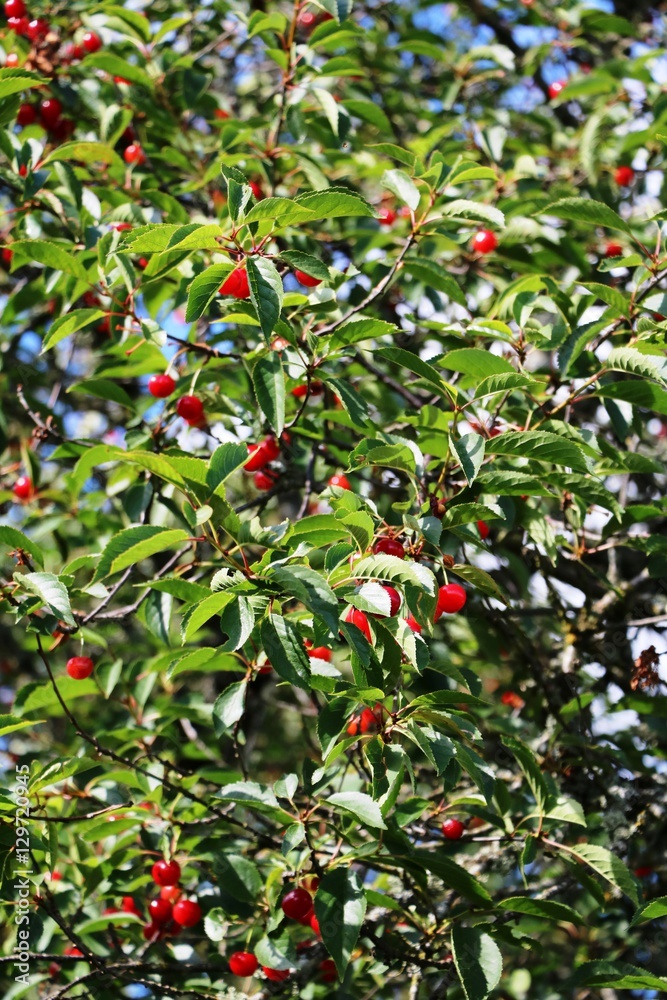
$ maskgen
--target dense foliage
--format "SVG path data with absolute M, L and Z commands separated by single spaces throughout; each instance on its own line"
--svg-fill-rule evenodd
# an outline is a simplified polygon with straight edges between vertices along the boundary
M 651 996 L 667 992 L 666 710 L 667 526 L 667 302 L 663 196 L 667 120 L 665 22 L 655 2 L 549 0 L 185 3 L 181 0 L 57 5 L 9 0 L 0 31 L 0 244 L 0 422 L 2 746 L 3 969 L 7 997 L 319 997 L 478 1000 Z M 29 937 L 23 937 L 16 871 L 30 868 Z

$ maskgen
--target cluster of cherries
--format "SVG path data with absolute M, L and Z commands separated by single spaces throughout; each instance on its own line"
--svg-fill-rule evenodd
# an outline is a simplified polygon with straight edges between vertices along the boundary
M 297 887 L 289 890 L 284 896 L 281 902 L 281 907 L 286 917 L 304 926 L 309 926 L 319 938 L 320 936 L 320 926 L 314 911 L 312 893 L 316 892 L 320 880 L 312 875 L 307 881 L 307 888 Z M 260 967 L 258 959 L 252 952 L 240 951 L 233 953 L 229 959 L 229 966 L 233 976 L 248 977 L 254 975 Z M 286 980 L 294 970 L 290 969 L 285 970 L 275 969 L 262 965 L 261 969 L 267 979 L 277 982 Z M 336 967 L 332 959 L 324 959 L 320 965 L 320 971 L 324 982 L 331 982 L 337 979 Z
M 17 114 L 17 123 L 21 126 L 28 126 L 38 121 L 56 139 L 63 140 L 69 137 L 74 129 L 74 123 L 62 117 L 62 104 L 56 97 L 44 99 L 38 106 L 27 103 L 21 104 Z M 28 38 L 32 42 L 37 45 L 45 39 L 50 30 L 49 22 L 43 18 L 30 18 L 24 0 L 5 0 L 4 9 L 7 19 L 7 25 L 16 35 Z M 63 65 L 81 59 L 86 55 L 97 52 L 103 44 L 99 35 L 93 31 L 86 31 L 81 38 L 81 43 L 68 44 L 62 51 L 60 58 Z M 9 52 L 5 65 L 10 68 L 19 66 L 19 54 Z M 23 176 L 28 172 L 23 166 L 20 171 Z
M 465 589 L 458 584 L 450 583 L 439 588 L 437 602 L 433 620 L 436 622 L 446 613 L 450 614 L 459 612 L 465 605 L 467 597 Z M 401 559 L 405 559 L 405 548 L 397 538 L 387 537 L 378 540 L 373 547 L 373 553 L 393 556 Z M 373 642 L 368 617 L 364 612 L 351 607 L 346 616 L 346 622 L 359 628 L 368 642 Z M 373 618 L 395 617 L 401 607 L 401 596 L 392 585 L 382 584 L 383 588 L 390 600 L 389 616 L 378 613 L 372 614 Z M 417 634 L 421 634 L 423 628 L 410 613 L 404 620 L 407 626 Z

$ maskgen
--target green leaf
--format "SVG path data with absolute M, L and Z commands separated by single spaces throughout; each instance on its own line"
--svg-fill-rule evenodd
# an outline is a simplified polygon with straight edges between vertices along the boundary
M 276 435 L 280 436 L 284 428 L 285 418 L 285 378 L 280 353 L 276 351 L 270 351 L 267 355 L 257 361 L 252 371 L 252 379 L 256 398 L 263 412 Z
M 441 879 L 446 886 L 454 890 L 461 896 L 483 905 L 491 902 L 491 897 L 482 884 L 464 868 L 455 862 L 441 850 L 436 848 L 431 850 L 421 849 L 415 849 L 405 860 L 414 860 L 421 866 Z M 397 858 L 395 863 L 400 863 L 401 859 Z
M 153 525 L 141 525 L 125 529 L 114 536 L 105 547 L 99 559 L 92 583 L 103 579 L 108 575 L 119 572 L 157 553 L 166 551 L 187 540 L 189 536 L 183 529 L 169 529 Z
M 509 361 L 478 348 L 461 348 L 449 352 L 439 359 L 438 363 L 447 370 L 460 372 L 478 379 L 484 379 L 490 376 L 508 373 L 516 374 L 515 370 Z
M 485 449 L 485 440 L 480 434 L 472 433 L 464 436 L 457 440 L 450 437 L 450 447 L 459 461 L 462 470 L 469 485 L 474 481 L 484 461 Z
M 247 681 L 243 680 L 230 685 L 219 695 L 214 704 L 212 713 L 213 723 L 216 735 L 220 737 L 234 726 L 241 718 L 245 709 L 245 701 L 247 689 Z
M 640 408 L 649 410 L 667 416 L 667 391 L 652 382 L 635 379 L 603 384 L 597 388 L 595 394 L 601 398 L 620 399 Z
M 47 351 L 67 337 L 81 329 L 105 317 L 107 313 L 102 309 L 81 309 L 71 311 L 55 320 L 50 327 L 42 348 L 42 354 Z
M 61 161 L 78 161 L 89 163 L 107 164 L 123 169 L 123 164 L 121 159 L 111 147 L 102 143 L 87 141 L 72 141 L 57 147 L 43 160 L 44 164 Z
M 220 884 L 224 886 L 224 890 L 238 900 L 251 903 L 258 897 L 263 887 L 263 880 L 257 867 L 252 860 L 239 854 L 215 853 L 213 859 L 213 868 Z
M 213 492 L 217 492 L 222 483 L 248 460 L 248 450 L 246 445 L 234 442 L 225 442 L 216 448 L 210 459 L 206 476 L 206 484 Z
M 36 73 L 30 71 L 19 67 L 13 68 L 4 67 L 0 69 L 0 101 L 14 94 L 18 94 L 29 89 L 45 85 L 47 81 Z
M 368 122 L 376 127 L 379 131 L 391 133 L 392 130 L 390 122 L 383 110 L 375 103 L 371 101 L 353 99 L 344 99 L 341 103 L 344 108 L 353 116 Z
M 297 250 L 287 250 L 280 253 L 279 259 L 287 264 L 294 270 L 299 270 L 318 280 L 325 281 L 330 279 L 329 269 L 324 263 L 317 258 L 307 253 Z
M 186 322 L 191 323 L 202 316 L 219 291 L 220 286 L 233 269 L 233 265 L 229 263 L 222 263 L 212 265 L 194 279 L 189 287 L 186 311 Z
M 87 281 L 87 272 L 80 260 L 73 256 L 74 246 L 70 244 L 25 239 L 12 242 L 13 255 L 12 270 L 21 265 L 22 259 L 41 264 L 45 266 L 74 276 L 83 281 Z
M 598 845 L 590 844 L 582 844 L 562 852 L 567 856 L 573 856 L 585 863 L 620 891 L 630 898 L 636 907 L 640 904 L 641 894 L 638 880 L 634 877 L 624 863 L 617 856 L 607 849 Z
M 485 223 L 491 224 L 501 229 L 505 227 L 505 218 L 503 213 L 495 207 L 465 199 L 456 199 L 443 206 L 442 211 L 445 216 L 476 220 Z
M 395 194 L 398 199 L 403 202 L 413 211 L 417 210 L 420 200 L 420 192 L 412 179 L 403 171 L 399 169 L 391 169 L 384 172 L 382 180 L 383 186 Z
M 444 382 L 438 371 L 430 364 L 424 361 L 417 355 L 401 348 L 391 347 L 377 349 L 374 354 L 412 372 L 429 383 L 443 396 L 448 396 Z
M 122 386 L 111 380 L 105 379 L 88 379 L 81 382 L 73 383 L 67 390 L 68 393 L 78 393 L 84 395 L 88 395 L 114 402 L 131 410 L 134 410 L 135 406 L 134 402 Z
M 0 715 L 0 737 L 3 737 L 13 732 L 40 724 L 46 720 L 23 720 L 11 715 Z
M 603 203 L 591 199 L 571 197 L 559 200 L 540 209 L 540 214 L 550 215 L 580 223 L 587 223 L 629 233 L 630 228 L 613 209 Z
M 378 829 L 386 829 L 379 805 L 367 794 L 362 792 L 340 792 L 328 796 L 326 800 L 327 805 L 350 813 L 357 818 L 362 825 Z
M 486 452 L 496 455 L 512 455 L 536 461 L 569 467 L 582 472 L 588 472 L 583 452 L 573 441 L 559 435 L 544 431 L 508 431 L 486 441 Z
M 48 606 L 58 619 L 70 626 L 76 625 L 72 612 L 69 595 L 66 587 L 54 574 L 41 572 L 24 574 L 15 574 L 15 580 L 21 584 L 25 590 L 35 595 L 42 601 L 44 605 Z
M 495 988 L 499 983 L 502 971 L 502 957 L 498 946 L 483 925 L 471 927 L 458 923 L 453 926 L 451 944 L 455 964 L 467 1000 L 484 1000 Z
M 335 593 L 320 573 L 306 566 L 300 565 L 284 565 L 271 570 L 271 579 L 275 581 L 290 595 L 290 599 L 295 599 L 301 602 L 315 615 L 322 620 L 334 635 L 338 633 L 339 623 L 339 604 Z
M 526 376 L 518 373 L 507 373 L 505 374 L 492 375 L 483 379 L 476 388 L 473 398 L 478 399 L 491 395 L 508 392 L 514 390 L 521 389 L 525 389 L 529 391 L 539 387 L 539 383 L 532 380 Z
M 276 228 L 295 225 L 316 218 L 315 213 L 297 202 L 287 198 L 272 197 L 263 199 L 255 204 L 245 216 L 243 221 L 245 225 L 265 220 L 269 220 L 274 223 Z
M 442 293 L 452 300 L 465 307 L 466 303 L 465 293 L 454 277 L 435 261 L 424 258 L 407 257 L 404 263 L 404 269 L 427 287 L 432 288 Z
M 263 621 L 261 627 L 261 639 L 268 659 L 280 677 L 292 684 L 310 692 L 310 662 L 303 645 L 299 632 L 291 622 L 281 616 L 272 614 Z
M 497 905 L 499 909 L 535 917 L 551 921 L 579 924 L 584 923 L 583 918 L 573 908 L 562 903 L 551 900 L 534 899 L 526 896 L 504 898 Z
M 572 989 L 572 995 L 582 992 L 576 987 L 585 986 L 591 986 L 597 989 L 607 987 L 617 990 L 631 990 L 637 995 L 646 995 L 646 991 L 659 991 L 667 994 L 667 979 L 658 977 L 639 967 L 622 962 L 614 962 L 603 960 L 597 960 L 584 963 L 578 967 L 573 976 L 569 979 L 568 984 Z
M 41 548 L 31 539 L 22 532 L 14 528 L 7 525 L 0 525 L 0 545 L 6 546 L 13 550 L 21 549 L 28 554 L 36 564 L 43 568 L 43 553 Z
M 628 314 L 630 307 L 630 299 L 620 291 L 608 285 L 592 282 L 582 283 L 584 287 L 599 299 L 611 306 L 616 312 L 618 316 L 624 316 Z
M 284 292 L 281 278 L 273 264 L 265 258 L 257 258 L 249 257 L 246 262 L 252 302 L 256 310 L 262 331 L 267 339 L 270 337 L 278 322 L 281 312 Z
M 153 83 L 150 76 L 138 66 L 125 60 L 113 53 L 100 51 L 86 57 L 86 65 L 101 69 L 113 76 L 118 76 L 131 82 L 152 89 Z
M 181 625 L 181 634 L 183 643 L 188 641 L 214 616 L 221 613 L 228 603 L 234 600 L 236 595 L 229 591 L 218 592 L 188 608 L 183 617 Z
M 605 368 L 629 373 L 658 381 L 664 384 L 667 382 L 667 361 L 661 355 L 647 355 L 633 348 L 626 347 L 613 349 L 604 363 Z
M 632 925 L 655 919 L 659 919 L 667 915 L 667 896 L 661 896 L 653 899 L 638 909 L 633 918 Z M 2 732 L 0 729 L 0 736 Z
M 344 975 L 357 942 L 366 911 L 366 899 L 361 881 L 358 874 L 350 868 L 337 867 L 323 876 L 314 899 L 314 907 L 324 944 L 334 961 L 341 980 Z
M 365 217 L 375 217 L 376 213 L 374 208 L 359 195 L 350 189 L 343 187 L 330 187 L 323 191 L 308 192 L 298 196 L 295 200 L 298 204 L 308 208 L 313 214 L 313 219 L 325 219 L 360 216 Z
M 394 334 L 397 328 L 394 324 L 382 320 L 369 318 L 362 318 L 349 321 L 339 327 L 333 334 L 329 343 L 332 350 L 351 345 L 367 340 Z

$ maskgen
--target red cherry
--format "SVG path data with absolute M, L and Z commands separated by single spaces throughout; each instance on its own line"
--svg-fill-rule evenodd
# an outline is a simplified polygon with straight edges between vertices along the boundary
M 62 110 L 61 102 L 56 98 L 48 98 L 41 103 L 40 108 L 40 118 L 45 128 L 52 129 L 59 123 Z
M 217 108 L 214 112 L 214 117 L 221 120 L 226 120 L 230 118 L 229 113 L 223 109 Z
M 277 473 L 268 470 L 266 471 L 259 471 L 254 476 L 253 481 L 256 488 L 261 491 L 267 491 L 273 488 L 277 481 L 278 477 Z
M 482 540 L 486 540 L 490 533 L 490 529 L 488 525 L 484 521 L 480 520 L 481 521 L 477 521 L 477 526 L 480 536 Z
M 286 980 L 291 974 L 291 970 L 277 970 L 262 966 L 262 970 L 269 980 L 278 982 Z
M 227 277 L 220 288 L 220 293 L 241 300 L 246 299 L 250 297 L 250 289 L 247 272 L 245 267 L 238 267 Z
M 333 654 L 331 650 L 326 647 L 317 647 L 309 649 L 309 656 L 325 660 L 325 661 L 330 662 Z
M 397 613 L 400 607 L 401 599 L 399 592 L 393 587 L 389 585 L 383 585 L 383 590 L 388 594 L 390 601 L 390 609 L 389 616 L 374 612 L 373 617 L 376 618 L 394 617 Z
M 633 183 L 635 173 L 632 167 L 626 165 L 622 165 L 617 167 L 614 174 L 614 178 L 617 185 L 622 187 L 626 187 Z
M 35 41 L 45 36 L 49 30 L 49 24 L 45 19 L 37 18 L 29 22 L 26 31 L 27 36 L 33 41 Z
M 254 954 L 242 951 L 233 953 L 229 959 L 229 965 L 231 973 L 236 976 L 243 977 L 247 977 L 251 976 L 257 971 L 259 964 Z
M 11 53 L 7 55 L 5 63 L 5 67 L 9 68 L 13 68 L 19 66 L 19 57 L 17 53 Z M 15 25 L 9 25 L 18 33 L 23 33 L 18 31 Z M 10 19 L 12 20 L 21 21 L 25 21 L 27 26 L 27 22 L 25 18 L 21 19 Z
M 1 252 L 2 261 L 9 267 L 11 264 L 13 257 L 13 252 L 10 248 L 4 247 Z
M 17 123 L 21 126 L 26 126 L 35 122 L 37 118 L 37 111 L 31 104 L 21 104 L 17 114 Z
M 313 277 L 298 269 L 295 269 L 294 275 L 299 283 L 306 287 L 315 287 L 322 283 L 322 279 L 318 279 Z
M 310 892 L 315 893 L 319 887 L 320 883 L 320 877 L 313 875 L 311 875 L 306 877 L 303 881 L 302 886 Z
M 158 898 L 151 901 L 148 906 L 149 914 L 154 924 L 163 925 L 169 922 L 172 918 L 172 904 L 168 901 L 162 898 Z
M 611 242 L 607 244 L 604 254 L 605 257 L 610 258 L 619 257 L 623 255 L 623 248 L 621 244 Z
M 72 60 L 81 60 L 84 55 L 84 51 L 82 46 L 78 44 L 74 44 L 72 47 Z
M 271 435 L 258 444 L 248 445 L 248 448 L 251 453 L 250 457 L 244 465 L 245 472 L 255 472 L 264 469 L 266 465 L 275 460 L 280 455 L 280 447 L 276 438 Z
M 639 878 L 645 878 L 650 877 L 653 873 L 653 868 L 649 866 L 640 866 L 634 869 L 635 875 Z
M 567 80 L 560 80 L 554 82 L 549 85 L 548 90 L 548 95 L 550 100 L 553 100 L 558 97 L 567 86 Z
M 297 922 L 305 926 L 310 926 L 311 919 L 314 914 L 314 910 L 311 903 L 311 909 L 302 917 L 298 918 Z
M 305 889 L 299 888 L 295 888 L 288 891 L 282 899 L 281 906 L 284 913 L 289 919 L 299 920 L 303 918 L 312 911 L 312 897 Z
M 498 242 L 496 235 L 491 230 L 483 229 L 477 232 L 472 239 L 471 243 L 471 247 L 473 251 L 483 255 L 493 252 L 497 248 Z
M 317 21 L 317 16 L 314 12 L 304 11 L 298 16 L 298 23 L 301 28 L 309 29 L 314 27 Z
M 121 905 L 121 911 L 134 914 L 141 917 L 141 913 L 133 897 L 129 896 L 125 896 L 122 900 Z
M 523 699 L 515 692 L 511 691 L 505 691 L 501 697 L 501 703 L 514 709 L 520 709 L 524 707 L 525 703 Z
M 183 927 L 189 928 L 194 926 L 200 921 L 202 913 L 201 909 L 198 903 L 194 901 L 185 899 L 177 902 L 173 908 L 173 920 Z
M 20 500 L 28 500 L 32 498 L 34 491 L 33 483 L 30 477 L 26 476 L 21 476 L 16 481 L 13 487 L 13 492 L 15 497 Z
M 63 954 L 68 956 L 75 957 L 83 957 L 83 954 L 79 948 L 71 945 L 69 945 L 64 949 Z
M 66 668 L 68 675 L 74 679 L 84 679 L 90 676 L 94 668 L 94 664 L 91 658 L 84 656 L 76 656 L 71 658 L 67 661 Z
M 120 76 L 114 76 L 113 79 L 116 84 L 130 86 L 130 81 Z
M 143 270 L 147 267 L 149 263 L 148 259 L 144 257 L 140 257 L 137 262 L 137 266 L 141 269 Z
M 409 614 L 407 618 L 404 619 L 405 622 L 411 630 L 417 634 L 421 634 L 423 629 L 421 625 L 417 622 L 413 615 Z
M 320 927 L 317 917 L 313 914 L 310 921 L 310 925 L 312 929 L 316 935 L 321 936 Z
M 176 886 L 181 876 L 181 866 L 174 860 L 169 861 L 161 860 L 153 865 L 151 871 L 153 880 L 157 885 L 164 886 Z
M 161 932 L 161 927 L 155 923 L 151 923 L 143 927 L 142 933 L 145 940 L 151 940 L 157 936 Z
M 6 0 L 4 7 L 5 15 L 9 18 L 19 18 L 26 14 L 26 8 L 24 0 Z
M 102 46 L 102 38 L 94 32 L 86 32 L 83 36 L 82 42 L 83 46 L 88 53 L 93 53 L 99 50 Z
M 442 831 L 445 838 L 449 840 L 459 840 L 463 835 L 465 828 L 464 824 L 460 820 L 451 818 L 445 821 L 442 825 Z
M 55 962 L 51 962 L 48 967 L 48 973 L 52 978 L 56 978 L 59 974 L 61 970 L 61 966 Z
M 20 176 L 23 177 L 27 176 L 28 171 L 28 167 L 24 164 L 19 167 L 19 171 L 18 171 Z
M 111 223 L 111 229 L 116 230 L 114 231 L 121 232 L 130 230 L 133 228 L 131 224 L 126 222 L 120 222 L 116 223 Z
M 403 544 L 397 539 L 388 537 L 384 537 L 377 540 L 374 544 L 372 550 L 374 554 L 385 554 L 394 556 L 401 559 L 405 558 L 405 550 Z
M 361 630 L 368 642 L 372 642 L 372 637 L 367 617 L 363 612 L 355 608 L 350 608 L 345 619 L 350 624 L 354 625 Z
M 177 402 L 176 407 L 177 414 L 189 422 L 195 423 L 202 419 L 204 412 L 204 407 L 202 402 L 198 397 L 191 395 L 182 396 Z
M 359 729 L 359 720 L 358 716 L 354 716 L 350 721 L 346 729 L 347 736 L 354 737 L 358 735 Z
M 161 399 L 166 398 L 174 392 L 177 383 L 169 374 L 157 374 L 150 378 L 148 384 L 148 391 L 153 397 Z
M 338 976 L 335 963 L 332 959 L 328 958 L 322 961 L 319 967 L 324 982 L 333 982 L 337 980 Z
M 248 182 L 248 186 L 251 188 L 253 195 L 256 200 L 263 200 L 264 196 L 263 190 L 258 182 L 252 180 Z
M 393 209 L 384 207 L 379 210 L 378 217 L 379 224 L 388 227 L 392 225 L 396 221 L 397 215 Z
M 362 734 L 376 733 L 380 727 L 380 723 L 374 711 L 369 708 L 364 708 L 361 713 L 359 721 L 359 727 Z
M 451 583 L 439 588 L 437 603 L 433 621 L 438 621 L 443 613 L 455 613 L 461 610 L 465 605 L 467 598 L 467 594 L 463 587 L 455 583 Z
M 125 148 L 123 155 L 125 162 L 129 165 L 134 164 L 141 165 L 145 162 L 146 157 L 142 147 L 139 143 L 132 143 Z
M 179 899 L 182 894 L 182 890 L 177 886 L 163 886 L 160 890 L 160 899 L 165 900 L 173 904 Z
M 329 486 L 337 487 L 343 489 L 348 490 L 352 489 L 350 482 L 344 474 L 335 474 L 329 478 L 328 483 Z

